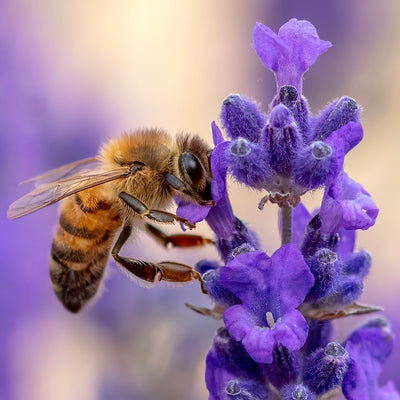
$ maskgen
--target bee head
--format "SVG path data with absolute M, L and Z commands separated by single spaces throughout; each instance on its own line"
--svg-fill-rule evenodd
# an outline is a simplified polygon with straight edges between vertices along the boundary
M 210 203 L 212 199 L 211 194 L 211 188 L 212 176 L 210 162 L 211 149 L 199 136 L 193 135 L 180 135 L 177 139 L 177 155 L 173 161 L 173 170 L 176 177 L 184 184 L 185 188 L 180 188 L 180 192 L 188 196 L 190 201 L 194 201 L 200 204 Z

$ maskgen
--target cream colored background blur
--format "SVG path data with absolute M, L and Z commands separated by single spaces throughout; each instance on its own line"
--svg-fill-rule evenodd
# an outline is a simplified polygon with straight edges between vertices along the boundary
M 76 1 L 24 1 L 10 3 L 8 13 L 14 21 L 14 41 L 23 44 L 27 63 L 32 63 L 46 78 L 46 96 L 54 109 L 63 110 L 66 119 L 74 110 L 77 93 L 86 93 L 96 99 L 97 113 L 108 121 L 110 137 L 122 131 L 144 126 L 162 126 L 171 133 L 183 130 L 199 133 L 211 143 L 210 122 L 218 118 L 220 103 L 230 93 L 237 92 L 258 100 L 266 111 L 275 89 L 272 73 L 264 69 L 250 46 L 252 29 L 257 20 L 275 29 L 292 17 L 304 18 L 308 15 L 275 16 L 276 4 L 272 1 L 211 0 Z M 346 94 L 354 98 L 363 106 L 364 140 L 346 159 L 346 171 L 370 192 L 381 210 L 376 226 L 359 236 L 359 245 L 372 253 L 375 262 L 362 301 L 383 305 L 391 317 L 396 314 L 400 297 L 399 240 L 399 182 L 400 175 L 398 90 L 400 85 L 399 62 L 399 1 L 389 0 L 381 3 L 379 24 L 366 2 L 360 0 L 343 10 L 354 14 L 355 33 L 342 48 L 337 43 L 305 74 L 304 91 L 314 112 L 336 97 Z M 38 339 L 34 347 L 19 353 L 14 366 L 20 377 L 19 398 L 32 400 L 97 399 L 93 387 L 98 384 L 97 368 L 107 363 L 113 352 L 91 325 L 82 319 L 75 323 L 73 316 L 65 321 L 52 318 L 44 325 L 30 327 Z M 276 208 L 270 204 L 262 213 L 256 208 L 261 195 L 231 183 L 231 193 L 235 212 L 258 232 L 269 255 L 278 245 Z M 149 375 L 164 381 L 170 372 L 166 365 L 159 376 L 156 372 L 160 359 L 134 366 L 134 361 L 125 362 L 139 377 Z M 193 399 L 207 398 L 203 380 L 204 362 L 202 358 L 195 373 L 197 383 L 192 383 Z M 28 339 L 23 332 L 16 336 L 15 348 L 21 350 Z M 38 368 L 32 368 L 37 362 L 37 354 L 45 348 L 49 355 Z M 193 255 L 172 251 L 168 257 L 190 260 Z M 159 348 L 164 352 L 170 340 L 168 328 Z M 324 27 L 310 17 L 324 40 L 334 40 L 323 35 Z M 200 259 L 206 253 L 215 258 L 217 252 L 207 249 L 195 253 Z M 198 231 L 210 236 L 208 228 L 202 224 Z M 310 202 L 316 205 L 319 194 L 313 194 Z M 144 239 L 141 246 L 153 246 L 153 242 Z M 353 320 L 340 326 L 353 326 L 358 320 Z M 392 321 L 397 330 L 400 319 Z M 130 349 L 133 359 L 136 343 Z M 211 340 L 214 327 L 208 329 Z M 336 30 L 342 29 L 338 18 Z M 99 134 L 99 143 L 106 138 Z M 338 331 L 339 339 L 346 335 Z M 77 372 L 82 362 L 87 364 Z

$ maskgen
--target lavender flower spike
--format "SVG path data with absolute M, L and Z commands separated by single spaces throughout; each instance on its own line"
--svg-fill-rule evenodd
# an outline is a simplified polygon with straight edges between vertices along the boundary
M 277 34 L 261 23 L 257 23 L 253 31 L 253 46 L 265 67 L 273 71 L 276 79 L 278 94 L 280 87 L 287 85 L 295 86 L 300 96 L 302 92 L 302 79 L 303 75 L 316 60 L 318 56 L 327 50 L 332 44 L 328 41 L 320 40 L 315 27 L 309 22 L 304 20 L 300 21 L 294 18 L 282 25 Z

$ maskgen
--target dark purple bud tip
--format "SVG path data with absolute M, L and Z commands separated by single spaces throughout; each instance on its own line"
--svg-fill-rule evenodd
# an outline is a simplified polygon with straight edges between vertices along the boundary
M 244 243 L 239 246 L 235 248 L 232 252 L 232 256 L 235 257 L 239 255 L 248 253 L 252 251 L 255 251 L 255 248 L 249 244 L 248 243 Z
M 319 141 L 318 141 L 311 144 L 312 152 L 312 156 L 317 160 L 321 160 L 325 158 L 330 156 L 332 153 L 332 148 L 327 144 L 323 142 Z
M 329 356 L 340 357 L 345 357 L 347 356 L 347 352 L 343 346 L 336 342 L 332 342 L 328 344 L 325 349 L 325 355 Z
M 202 274 L 201 278 L 203 283 L 206 283 L 204 284 L 211 282 L 216 279 L 218 279 L 218 274 L 216 270 L 210 269 L 209 270 Z
M 282 395 L 282 400 L 314 400 L 316 399 L 314 394 L 310 391 L 310 389 L 300 384 L 298 385 L 289 385 L 284 388 L 281 393 Z
M 225 392 L 227 396 L 226 399 L 243 400 L 261 400 L 259 393 L 253 394 L 251 389 L 256 389 L 256 393 L 260 391 L 257 384 L 252 383 L 248 381 L 240 382 L 237 380 L 232 380 L 228 382 L 225 388 Z
M 280 88 L 279 97 L 280 102 L 286 106 L 290 108 L 293 107 L 298 98 L 298 94 L 297 89 L 293 86 L 289 85 L 285 85 Z
M 322 249 L 317 253 L 318 261 L 322 264 L 326 265 L 328 264 L 332 264 L 337 261 L 338 258 L 336 253 L 328 249 Z
M 230 149 L 232 155 L 236 156 L 241 157 L 247 156 L 250 153 L 251 149 L 249 145 L 247 140 L 240 138 L 239 137 L 232 145 Z
M 225 389 L 225 390 L 228 395 L 235 396 L 239 395 L 241 392 L 241 388 L 238 382 L 236 381 L 230 381 L 227 385 Z
M 266 121 L 264 115 L 259 110 L 256 104 L 242 97 L 238 94 L 232 94 L 223 101 L 220 118 L 221 118 L 222 124 L 231 139 L 235 139 L 242 137 L 252 142 L 257 142 L 259 138 Z

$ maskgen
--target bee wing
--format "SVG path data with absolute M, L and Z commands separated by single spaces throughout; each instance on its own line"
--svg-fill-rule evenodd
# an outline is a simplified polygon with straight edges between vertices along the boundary
M 128 176 L 130 174 L 129 167 L 123 167 L 113 170 L 104 170 L 92 171 L 82 174 L 76 175 L 50 183 L 44 183 L 40 185 L 32 191 L 10 205 L 7 214 L 8 218 L 13 219 L 19 218 L 56 202 L 71 195 L 92 187 L 96 186 L 118 179 Z
M 91 157 L 73 162 L 54 169 L 48 171 L 43 174 L 34 177 L 24 181 L 20 183 L 23 184 L 29 182 L 34 182 L 36 186 L 47 183 L 58 181 L 78 174 L 82 174 L 97 170 L 100 168 L 101 162 L 99 158 L 95 157 Z

